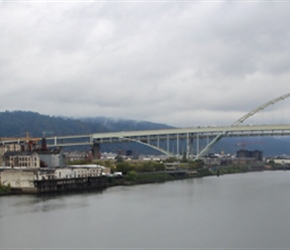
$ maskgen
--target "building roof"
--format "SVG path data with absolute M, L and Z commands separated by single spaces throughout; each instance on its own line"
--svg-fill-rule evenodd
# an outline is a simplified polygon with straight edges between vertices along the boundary
M 34 154 L 36 152 L 34 151 L 9 151 L 4 153 L 4 157 L 7 156 L 30 156 Z

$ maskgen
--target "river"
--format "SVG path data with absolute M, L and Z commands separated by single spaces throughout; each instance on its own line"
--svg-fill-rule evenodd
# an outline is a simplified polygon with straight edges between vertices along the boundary
M 121 186 L 109 188 L 101 192 L 92 192 L 62 195 L 50 195 L 36 196 L 32 195 L 6 196 L 0 197 L 0 249 L 38 249 L 42 248 L 49 249 L 63 248 L 70 249 L 170 249 L 290 249 L 290 171 L 266 171 L 241 174 L 225 175 L 175 181 L 158 184 L 152 184 L 133 186 Z

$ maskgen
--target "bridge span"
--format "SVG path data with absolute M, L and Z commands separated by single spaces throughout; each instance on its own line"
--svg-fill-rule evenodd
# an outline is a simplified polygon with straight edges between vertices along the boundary
M 133 142 L 139 143 L 153 148 L 167 155 L 180 155 L 186 152 L 188 158 L 195 148 L 195 159 L 199 158 L 203 155 L 216 143 L 223 137 L 234 137 L 267 136 L 290 136 L 290 124 L 270 125 L 242 125 L 244 121 L 270 106 L 273 105 L 290 97 L 290 92 L 277 98 L 271 100 L 247 113 L 231 125 L 229 126 L 211 126 L 203 127 L 181 128 L 175 128 L 154 130 L 134 131 L 111 132 L 105 133 L 96 133 L 84 135 L 59 136 L 47 137 L 47 147 L 59 147 L 74 146 L 89 145 L 93 147 L 94 154 L 97 155 L 101 144 L 108 143 Z M 202 144 L 206 141 L 205 145 Z
M 179 128 L 155 130 L 119 132 L 103 133 L 75 136 L 64 136 L 47 138 L 50 142 L 49 146 L 66 146 L 89 145 L 93 145 L 94 151 L 99 151 L 99 145 L 105 143 L 128 142 L 137 142 L 154 148 L 168 155 L 174 155 L 174 151 L 176 152 L 176 155 L 180 155 L 186 152 L 188 158 L 195 143 L 195 159 L 199 158 L 204 154 L 216 143 L 224 136 L 231 137 L 248 136 L 275 136 L 290 135 L 290 124 L 278 125 L 255 125 L 251 126 L 241 125 L 244 121 L 270 106 L 273 105 L 290 97 L 290 93 L 289 93 L 273 99 L 263 104 L 252 110 L 233 123 L 231 126 L 207 127 Z M 205 146 L 200 152 L 200 141 L 205 139 L 207 141 Z M 170 147 L 170 142 L 174 142 L 175 146 L 175 150 Z M 185 140 L 186 150 L 182 148 L 184 144 Z
M 194 146 L 196 154 L 200 153 L 201 146 L 200 144 L 201 140 L 206 140 L 208 145 L 213 138 L 215 138 L 220 135 L 228 137 L 240 137 L 263 136 L 290 136 L 290 124 L 283 124 L 279 125 L 257 125 L 247 126 L 243 125 L 233 126 L 218 126 L 183 128 L 160 129 L 156 130 L 130 131 L 98 133 L 83 135 L 61 136 L 48 137 L 47 142 L 49 147 L 62 147 L 88 145 L 99 147 L 100 144 L 126 142 L 135 142 L 146 145 L 168 155 L 177 155 L 183 153 L 180 151 L 186 151 L 188 157 Z M 174 153 L 172 148 L 174 148 Z

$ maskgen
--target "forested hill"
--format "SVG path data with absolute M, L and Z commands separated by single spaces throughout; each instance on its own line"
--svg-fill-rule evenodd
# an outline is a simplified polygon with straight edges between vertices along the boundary
M 141 121 L 125 120 L 116 120 L 102 117 L 92 118 L 76 119 L 43 115 L 38 113 L 27 111 L 7 111 L 3 112 L 0 112 L 0 137 L 25 137 L 27 131 L 31 137 L 41 137 L 45 131 L 47 135 L 53 136 L 85 134 L 103 132 L 137 130 L 143 130 L 165 128 L 170 127 L 162 124 Z

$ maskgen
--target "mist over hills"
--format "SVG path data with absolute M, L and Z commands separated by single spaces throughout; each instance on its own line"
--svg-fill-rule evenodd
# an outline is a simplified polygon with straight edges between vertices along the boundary
M 8 111 L 4 112 L 0 112 L 0 137 L 25 137 L 25 133 L 28 132 L 31 137 L 42 137 L 44 131 L 52 135 L 69 135 L 89 133 L 96 131 L 104 132 L 108 131 L 105 127 L 99 124 L 86 123 L 79 120 L 68 118 L 50 116 L 28 111 Z
M 167 125 L 149 122 L 147 121 L 141 121 L 121 119 L 115 119 L 103 117 L 85 118 L 74 119 L 74 118 L 59 117 L 44 115 L 35 112 L 25 111 L 6 111 L 4 112 L 0 112 L 0 137 L 25 137 L 26 132 L 29 132 L 31 137 L 41 137 L 45 131 L 46 132 L 53 136 L 85 134 L 120 131 L 147 130 L 154 129 L 173 128 Z
M 42 137 L 44 133 L 49 134 L 48 136 L 71 135 L 120 131 L 147 130 L 156 129 L 172 128 L 172 126 L 146 121 L 141 121 L 122 119 L 115 119 L 104 117 L 100 117 L 76 119 L 72 118 L 50 116 L 28 111 L 6 111 L 4 112 L 0 112 L 0 137 L 25 137 L 27 131 L 31 137 Z M 255 150 L 259 150 L 263 151 L 265 156 L 290 155 L 290 137 L 261 137 L 257 138 L 253 137 L 249 138 L 240 137 L 238 138 L 224 138 L 215 145 L 211 151 L 214 153 L 221 153 L 221 152 L 233 154 L 240 149 Z M 121 149 L 123 150 L 130 149 L 138 153 L 149 154 L 159 154 L 158 152 L 148 147 L 134 143 L 124 143 L 117 145 L 112 144 L 108 145 L 102 145 L 103 151 L 107 151 L 116 152 Z
M 63 117 L 59 117 L 44 115 L 35 112 L 27 111 L 6 111 L 4 112 L 0 112 L 0 137 L 25 137 L 28 131 L 30 137 L 41 137 L 45 134 L 48 136 L 73 135 L 108 132 L 121 131 L 145 130 L 156 129 L 169 128 L 171 127 L 164 124 L 153 123 L 146 121 L 141 121 L 121 119 L 115 119 L 103 117 L 85 118 L 78 119 Z M 139 153 L 141 152 L 145 154 L 156 154 L 157 151 L 146 146 L 134 143 L 122 143 L 118 144 L 106 144 L 101 146 L 103 152 L 105 151 L 116 152 L 123 151 L 127 149 L 131 149 Z M 85 150 L 89 150 L 88 147 L 81 147 Z
M 80 120 L 86 123 L 94 124 L 98 124 L 106 128 L 109 132 L 124 131 L 145 130 L 170 128 L 174 127 L 163 124 L 144 121 L 140 121 L 125 119 L 116 119 L 105 117 L 96 117 L 94 118 L 81 118 Z

